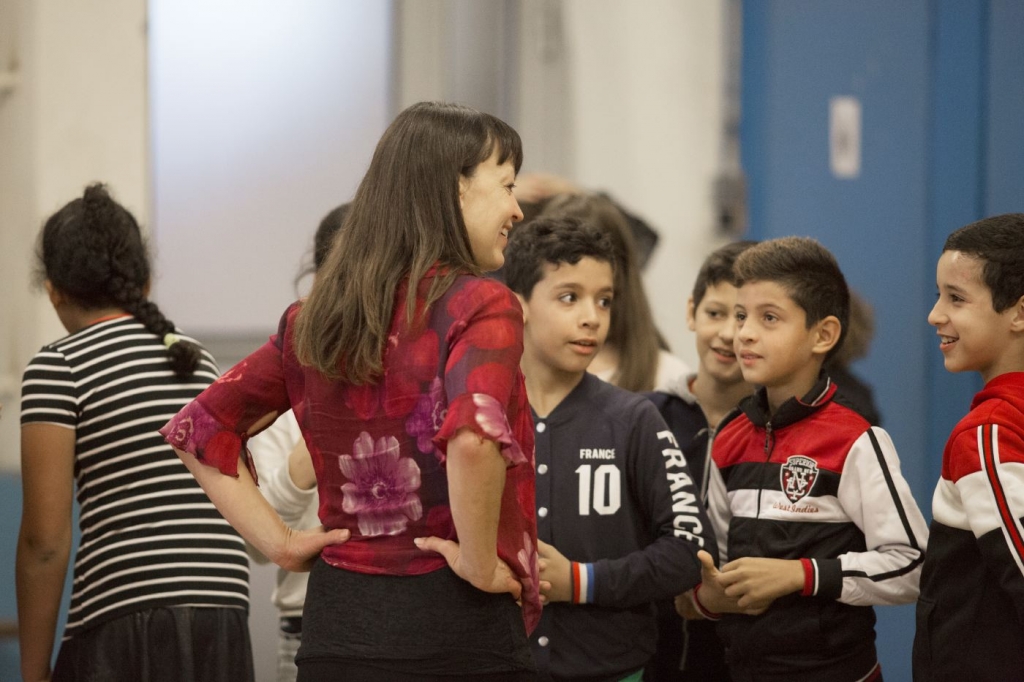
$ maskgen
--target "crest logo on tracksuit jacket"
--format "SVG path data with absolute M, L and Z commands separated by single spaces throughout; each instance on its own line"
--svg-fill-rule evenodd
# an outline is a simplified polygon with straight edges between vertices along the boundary
M 814 459 L 801 455 L 793 455 L 788 458 L 786 462 L 781 468 L 780 472 L 782 489 L 790 502 L 795 503 L 809 494 L 813 487 L 818 475 L 818 467 Z

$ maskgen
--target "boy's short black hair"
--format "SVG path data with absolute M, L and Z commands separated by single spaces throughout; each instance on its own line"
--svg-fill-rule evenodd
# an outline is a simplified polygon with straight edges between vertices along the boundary
M 785 237 L 762 242 L 745 250 L 736 260 L 734 268 L 738 285 L 761 281 L 777 283 L 785 289 L 792 300 L 805 311 L 807 328 L 829 316 L 835 316 L 841 324 L 840 338 L 826 356 L 825 360 L 835 355 L 843 344 L 849 324 L 850 298 L 848 285 L 834 256 L 816 240 L 804 237 Z
M 529 300 L 535 285 L 543 278 L 543 264 L 549 263 L 557 266 L 562 263 L 574 265 L 586 256 L 607 263 L 615 270 L 615 254 L 611 240 L 603 231 L 574 217 L 553 217 L 539 217 L 524 225 L 513 228 L 505 254 L 504 276 L 507 286 L 514 292 Z
M 1012 306 L 1024 295 L 1024 214 L 1014 213 L 990 217 L 965 226 L 953 232 L 946 240 L 942 251 L 958 251 L 983 261 L 983 282 L 991 290 L 994 311 L 1001 313 Z
M 705 258 L 695 281 L 692 292 L 694 310 L 699 306 L 708 288 L 725 282 L 736 286 L 736 278 L 734 272 L 734 265 L 738 256 L 746 250 L 758 243 L 754 241 L 742 240 L 727 244 L 715 250 Z

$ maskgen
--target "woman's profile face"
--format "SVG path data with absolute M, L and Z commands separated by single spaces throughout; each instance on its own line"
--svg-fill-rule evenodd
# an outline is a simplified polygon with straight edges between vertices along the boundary
M 523 214 L 512 191 L 515 179 L 515 168 L 511 159 L 502 164 L 497 163 L 497 152 L 493 152 L 488 159 L 478 164 L 471 176 L 459 176 L 459 197 L 464 221 L 469 237 L 474 262 L 485 272 L 496 270 L 504 264 L 504 250 L 508 242 L 508 235 L 514 223 L 522 220 Z

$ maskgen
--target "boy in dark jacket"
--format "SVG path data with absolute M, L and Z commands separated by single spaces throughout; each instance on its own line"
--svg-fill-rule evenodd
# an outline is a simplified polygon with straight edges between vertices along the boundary
M 707 481 L 711 468 L 711 448 L 717 429 L 743 398 L 753 393 L 754 387 L 744 380 L 734 348 L 736 326 L 734 312 L 737 291 L 733 266 L 738 255 L 755 244 L 751 240 L 730 243 L 712 252 L 702 264 L 687 304 L 687 324 L 696 337 L 698 367 L 695 373 L 680 378 L 679 385 L 671 387 L 669 392 L 655 392 L 647 394 L 662 415 L 675 437 L 699 488 L 702 502 L 707 503 Z M 687 610 L 688 598 L 677 600 L 681 613 L 672 601 L 658 602 L 659 639 L 657 651 L 644 672 L 647 682 L 726 682 L 730 680 L 722 646 L 715 632 L 715 623 L 695 618 L 691 608 Z M 682 615 L 692 618 L 684 622 Z
M 541 590 L 547 601 L 541 623 L 532 636 L 535 658 L 544 678 L 556 680 L 638 680 L 655 647 L 657 633 L 653 602 L 687 591 L 701 579 L 697 550 L 713 548 L 707 517 L 682 453 L 655 407 L 643 397 L 615 387 L 587 373 L 587 367 L 605 340 L 613 307 L 613 249 L 606 234 L 573 218 L 541 218 L 513 231 L 506 254 L 505 279 L 522 303 L 525 322 L 522 364 L 536 428 L 537 506 Z
M 938 299 L 927 319 L 937 330 L 946 369 L 952 372 L 979 371 L 986 385 L 974 398 L 969 412 L 952 431 L 943 454 L 941 477 L 934 494 L 930 544 L 922 575 L 913 658 L 915 682 L 967 680 L 978 682 L 1024 680 L 1024 413 L 1024 214 L 1009 214 L 986 219 L 956 230 L 947 240 L 937 266 Z
M 720 430 L 714 442 L 708 506 L 724 563 L 719 574 L 704 554 L 705 580 L 694 592 L 694 604 L 714 619 L 716 612 L 746 611 L 760 615 L 725 614 L 718 627 L 733 680 L 861 682 L 882 679 L 874 644 L 874 605 L 914 602 L 927 538 L 927 526 L 901 474 L 897 454 L 888 434 L 834 399 L 836 387 L 821 367 L 841 342 L 849 311 L 849 291 L 834 256 L 813 239 L 790 237 L 760 243 L 741 254 L 734 265 L 738 283 L 735 346 L 745 380 L 762 388 L 740 403 L 741 413 Z

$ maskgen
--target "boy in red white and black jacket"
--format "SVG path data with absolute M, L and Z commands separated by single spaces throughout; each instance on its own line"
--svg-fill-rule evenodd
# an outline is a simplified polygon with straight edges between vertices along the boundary
M 1008 214 L 979 221 L 950 234 L 937 265 L 938 300 L 927 318 L 936 328 L 947 371 L 979 371 L 986 383 L 971 403 L 971 410 L 951 432 L 943 456 L 941 476 L 933 497 L 932 539 L 922 575 L 913 656 L 915 682 L 969 680 L 976 682 L 1024 680 L 1024 214 Z
M 898 456 L 889 435 L 835 399 L 836 387 L 820 368 L 841 342 L 849 308 L 848 288 L 833 256 L 817 242 L 802 238 L 783 238 L 753 246 L 737 258 L 736 350 L 745 380 L 763 387 L 740 404 L 741 412 L 719 431 L 714 443 L 708 507 L 722 559 L 721 573 L 713 568 L 710 555 L 702 554 L 705 581 L 694 591 L 694 604 L 709 618 L 722 614 L 718 629 L 733 680 L 860 682 L 882 679 L 874 644 L 874 605 L 914 602 L 928 534 L 926 524 L 901 474 Z

